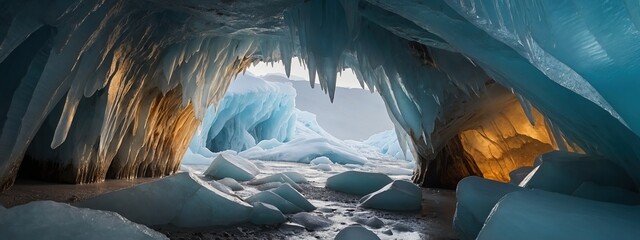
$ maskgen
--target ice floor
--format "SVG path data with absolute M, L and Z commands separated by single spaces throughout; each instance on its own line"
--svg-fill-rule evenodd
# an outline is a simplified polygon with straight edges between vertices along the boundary
M 407 169 L 404 162 L 400 161 L 393 162 L 383 161 L 377 162 L 373 160 L 370 164 L 359 166 L 348 166 L 333 164 L 332 171 L 313 170 L 312 165 L 287 162 L 259 161 L 252 161 L 259 167 L 261 172 L 256 178 L 268 176 L 275 173 L 294 171 L 302 174 L 309 180 L 309 184 L 300 184 L 302 192 L 309 201 L 316 206 L 317 210 L 310 212 L 312 215 L 326 217 L 335 223 L 326 229 L 310 231 L 295 225 L 291 225 L 291 215 L 287 216 L 290 221 L 278 227 L 258 226 L 249 224 L 238 226 L 221 228 L 181 229 L 169 226 L 158 226 L 153 228 L 173 239 L 333 239 L 340 230 L 348 226 L 375 216 L 385 224 L 379 228 L 367 227 L 382 239 L 457 239 L 451 225 L 456 201 L 454 192 L 449 190 L 429 189 L 423 189 L 422 211 L 405 213 L 359 208 L 358 203 L 360 196 L 351 195 L 333 191 L 324 187 L 328 177 L 347 170 L 358 170 L 375 172 L 400 173 Z M 242 182 L 245 189 L 235 193 L 244 199 L 260 191 L 256 187 Z M 183 167 L 201 175 L 209 165 L 189 165 Z M 411 175 L 389 175 L 393 180 L 409 179 Z

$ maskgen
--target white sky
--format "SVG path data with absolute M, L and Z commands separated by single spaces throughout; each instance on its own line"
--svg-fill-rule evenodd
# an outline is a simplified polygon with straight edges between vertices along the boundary
M 274 64 L 261 62 L 255 66 L 251 66 L 247 71 L 257 76 L 261 76 L 269 74 L 285 74 L 285 70 L 284 66 L 282 62 L 272 63 Z M 358 80 L 356 76 L 350 69 L 347 69 L 341 73 L 338 73 L 337 78 L 337 87 L 351 88 L 355 88 L 362 89 Z M 309 81 L 308 72 L 306 68 L 300 64 L 299 58 L 293 58 L 291 66 L 291 80 L 302 80 Z M 318 84 L 318 78 L 316 75 L 316 84 Z

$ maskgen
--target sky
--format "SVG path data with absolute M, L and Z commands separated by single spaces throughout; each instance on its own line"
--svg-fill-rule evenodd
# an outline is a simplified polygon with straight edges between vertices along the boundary
M 274 64 L 261 62 L 254 66 L 250 67 L 247 71 L 257 76 L 263 76 L 269 74 L 285 74 L 284 66 L 282 62 L 272 63 Z M 349 69 L 348 69 L 337 75 L 337 87 L 350 88 L 355 88 L 362 89 L 358 80 L 355 74 Z M 299 58 L 293 58 L 291 68 L 291 80 L 300 80 L 309 81 L 308 72 L 306 68 L 300 64 Z M 316 75 L 316 84 L 319 78 Z

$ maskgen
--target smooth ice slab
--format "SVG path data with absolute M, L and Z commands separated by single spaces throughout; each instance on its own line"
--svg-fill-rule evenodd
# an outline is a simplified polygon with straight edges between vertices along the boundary
M 209 167 L 204 173 L 207 176 L 215 179 L 232 178 L 238 181 L 248 181 L 254 178 L 258 174 L 260 173 L 259 169 L 252 163 L 246 159 L 236 155 L 232 155 L 224 153 L 220 153 L 214 160 Z
M 303 226 L 308 230 L 313 231 L 327 228 L 333 225 L 333 221 L 324 217 L 318 216 L 311 213 L 303 212 L 295 214 L 291 217 L 291 221 L 295 223 L 299 224 Z
M 36 239 L 67 240 L 77 239 L 81 240 L 140 239 L 168 239 L 167 237 L 143 225 L 134 223 L 113 212 L 103 211 L 74 207 L 64 203 L 59 203 L 51 201 L 36 201 L 27 204 L 13 207 L 0 212 L 0 238 L 5 239 Z
M 277 194 L 270 191 L 262 191 L 244 200 L 250 203 L 261 202 L 269 204 L 274 206 L 278 208 L 282 213 L 286 214 L 290 214 L 295 213 L 304 212 L 304 210 L 296 205 L 290 202 L 284 198 Z
M 421 209 L 422 197 L 422 192 L 420 188 L 414 184 L 410 182 L 402 180 L 396 180 L 377 191 L 363 197 L 360 201 L 360 207 L 394 211 L 415 211 Z
M 636 188 L 634 183 L 624 169 L 612 164 L 614 163 L 603 158 L 574 153 L 556 151 L 539 156 L 542 162 L 521 184 L 521 186 L 566 194 L 571 195 L 583 182 L 591 182 L 605 186 L 614 186 L 634 191 Z
M 589 199 L 597 201 L 615 203 L 629 205 L 636 205 L 640 204 L 640 195 L 636 192 L 632 192 L 621 188 L 609 186 L 603 186 L 593 183 L 589 182 L 585 182 L 578 187 L 571 195 L 582 198 Z
M 223 179 L 216 181 L 219 183 L 224 185 L 228 187 L 232 190 L 235 191 L 239 191 L 244 190 L 244 187 L 235 180 L 236 179 L 230 178 L 223 178 Z
M 326 188 L 337 191 L 357 195 L 365 195 L 376 191 L 393 181 L 391 178 L 384 174 L 379 173 L 375 173 L 355 171 L 347 171 L 327 178 Z
M 454 216 L 453 229 L 457 232 L 459 237 L 464 240 L 475 239 L 480 231 L 491 211 L 501 198 L 507 194 L 513 192 L 526 190 L 526 189 L 510 184 L 495 181 L 474 176 L 465 178 L 459 182 L 456 191 L 457 202 L 456 211 Z
M 248 221 L 251 215 L 252 207 L 238 198 L 225 194 L 214 188 L 191 173 L 184 172 L 152 182 L 100 195 L 94 198 L 85 200 L 76 205 L 83 207 L 116 212 L 132 221 L 148 225 L 157 225 L 170 224 L 181 227 L 223 226 L 241 223 Z
M 216 181 L 209 181 L 209 184 L 214 188 L 226 194 L 230 195 L 234 195 L 233 190 L 232 190 L 228 187 L 227 186 Z
M 487 220 L 477 239 L 482 240 L 497 240 L 518 239 L 523 240 L 554 239 L 637 239 L 640 234 L 640 209 L 636 206 L 630 206 L 600 202 L 578 198 L 566 195 L 538 190 L 531 190 L 511 193 L 502 198 Z
M 278 208 L 270 204 L 265 203 L 261 202 L 252 202 L 253 210 L 250 222 L 257 225 L 269 225 L 280 224 L 286 222 L 286 218 Z
M 378 240 L 380 239 L 376 234 L 362 226 L 358 224 L 354 224 L 347 227 L 343 229 L 338 233 L 334 239 L 337 240 L 350 240 L 354 239 L 363 240 Z
M 316 207 L 312 204 L 299 192 L 295 189 L 289 184 L 283 184 L 277 188 L 270 191 L 280 196 L 285 199 L 304 210 L 305 211 L 312 211 L 316 209 Z

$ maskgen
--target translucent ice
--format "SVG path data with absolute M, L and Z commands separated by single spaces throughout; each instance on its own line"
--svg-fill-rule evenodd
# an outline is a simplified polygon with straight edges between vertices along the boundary
M 220 179 L 229 177 L 239 181 L 247 181 L 253 179 L 260 172 L 258 168 L 252 163 L 246 159 L 239 156 L 222 153 L 217 156 L 206 171 L 203 173 L 207 176 L 216 179 Z
M 41 239 L 43 238 L 57 240 L 70 239 L 86 239 L 90 240 L 109 239 L 168 239 L 167 237 L 143 225 L 134 223 L 113 212 L 94 210 L 74 207 L 67 204 L 50 201 L 35 201 L 30 203 L 13 207 L 0 212 L 0 235 L 5 239 Z
M 261 202 L 269 204 L 274 206 L 278 208 L 282 213 L 286 214 L 290 214 L 295 213 L 304 212 L 304 210 L 275 193 L 270 191 L 262 191 L 244 200 L 250 203 Z
M 235 179 L 231 178 L 224 178 L 217 181 L 217 182 L 224 185 L 228 187 L 232 190 L 235 191 L 239 191 L 244 190 L 244 187 L 238 183 Z
M 223 193 L 214 188 L 191 173 L 181 173 L 159 180 L 112 192 L 103 194 L 96 197 L 79 202 L 77 206 L 103 210 L 114 211 L 135 222 L 147 225 L 155 225 L 170 224 L 181 227 L 223 226 L 241 223 L 248 221 L 252 210 L 252 206 L 235 197 Z
M 380 238 L 374 233 L 358 224 L 354 224 L 356 225 L 351 225 L 339 231 L 335 238 L 333 239 L 338 240 L 348 240 L 352 239 L 367 240 L 379 240 Z
M 290 185 L 288 184 L 284 184 L 279 187 L 275 189 L 271 190 L 271 192 L 275 193 L 297 206 L 304 210 L 305 211 L 312 211 L 316 209 L 316 207 L 312 204 L 299 192 Z
M 314 159 L 309 163 L 315 165 L 324 164 L 330 164 L 334 163 L 328 158 L 323 156 L 322 157 L 318 157 Z
M 259 225 L 270 225 L 283 223 L 286 221 L 286 217 L 273 205 L 261 202 L 252 202 L 253 210 L 251 218 L 251 223 Z
M 413 183 L 402 180 L 397 180 L 374 192 L 369 194 L 360 199 L 360 207 L 394 211 L 413 211 L 421 209 L 422 199 L 422 190 Z
M 385 174 L 355 171 L 347 171 L 332 176 L 327 179 L 326 188 L 337 191 L 357 195 L 365 195 L 376 191 L 392 182 L 392 179 Z

